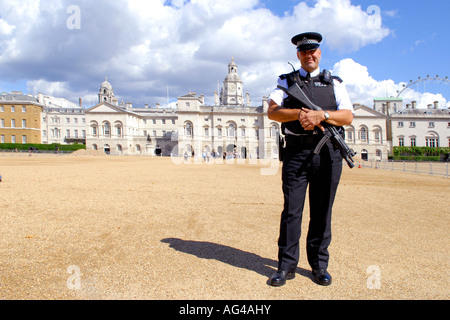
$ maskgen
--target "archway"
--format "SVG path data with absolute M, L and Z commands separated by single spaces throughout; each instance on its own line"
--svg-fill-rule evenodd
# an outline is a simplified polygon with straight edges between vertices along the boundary
M 364 161 L 368 161 L 368 151 L 364 149 L 361 151 L 361 159 Z

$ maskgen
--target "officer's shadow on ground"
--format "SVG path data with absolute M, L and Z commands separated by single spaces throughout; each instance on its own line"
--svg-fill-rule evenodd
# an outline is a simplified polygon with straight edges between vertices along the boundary
M 167 238 L 160 241 L 170 245 L 170 247 L 178 251 L 194 255 L 202 259 L 214 259 L 235 267 L 241 268 L 256 272 L 268 278 L 267 283 L 268 285 L 270 276 L 276 271 L 278 263 L 277 261 L 265 258 L 253 253 L 248 252 L 228 246 L 223 245 L 210 242 L 186 240 L 175 238 Z M 296 274 L 312 279 L 311 271 L 297 267 Z

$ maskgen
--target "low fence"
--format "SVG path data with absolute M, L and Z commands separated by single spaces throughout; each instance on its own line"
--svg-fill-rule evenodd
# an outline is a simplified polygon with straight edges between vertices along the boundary
M 20 156 L 41 155 L 67 155 L 72 153 L 75 151 L 70 151 L 50 150 L 42 150 L 34 151 L 22 150 L 18 150 L 0 149 L 0 156 L 6 156 L 4 155 L 13 156 Z
M 386 170 L 405 172 L 419 174 L 426 174 L 430 175 L 443 176 L 449 178 L 449 162 L 425 162 L 403 161 L 358 161 L 358 167 L 363 168 L 368 168 Z

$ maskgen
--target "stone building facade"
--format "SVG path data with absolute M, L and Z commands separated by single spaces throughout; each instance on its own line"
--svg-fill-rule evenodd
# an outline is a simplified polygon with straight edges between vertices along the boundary
M 43 110 L 43 105 L 39 103 L 37 99 L 31 95 L 25 95 L 21 92 L 14 92 L 14 91 L 8 94 L 6 93 L 0 95 L 0 143 L 39 144 L 41 143 L 41 114 Z
M 211 156 L 244 159 L 275 159 L 278 154 L 277 139 L 281 124 L 267 118 L 268 100 L 263 96 L 260 105 L 252 105 L 249 93 L 244 92 L 244 84 L 239 75 L 237 63 L 232 58 L 220 92 L 214 92 L 214 104 L 205 104 L 205 96 L 191 92 L 177 98 L 176 108 L 135 107 L 130 103 L 119 103 L 111 84 L 105 79 L 98 91 L 98 104 L 88 109 L 82 108 L 81 98 L 78 105 L 65 99 L 40 94 L 36 97 L 18 92 L 0 94 L 0 143 L 37 143 L 52 144 L 86 143 L 87 149 L 97 149 L 112 155 L 130 155 L 192 157 Z M 427 109 L 418 109 L 414 101 L 404 107 L 402 98 L 375 98 L 373 108 L 354 103 L 355 115 L 352 125 L 345 127 L 347 144 L 357 153 L 356 160 L 387 160 L 394 146 L 415 146 L 450 147 L 450 109 L 440 109 L 436 102 L 429 105 Z
M 267 158 L 276 157 L 278 153 L 276 144 L 278 131 L 280 127 L 278 123 L 269 121 L 267 117 L 268 99 L 263 99 L 261 106 L 252 106 L 248 92 L 244 97 L 244 87 L 239 75 L 237 66 L 233 59 L 228 66 L 228 73 L 224 81 L 221 93 L 215 92 L 215 105 L 205 105 L 204 96 L 191 92 L 177 98 L 177 109 L 157 108 L 134 108 L 130 103 L 118 104 L 111 85 L 108 81 L 103 82 L 99 91 L 99 104 L 86 111 L 86 122 L 88 126 L 86 141 L 87 149 L 99 149 L 111 154 L 136 155 L 156 155 L 186 157 L 205 155 L 220 157 L 253 158 Z

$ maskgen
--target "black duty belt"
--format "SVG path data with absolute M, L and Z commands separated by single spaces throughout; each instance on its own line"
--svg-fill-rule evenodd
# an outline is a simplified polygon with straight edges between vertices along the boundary
M 294 135 L 286 134 L 286 146 L 289 147 L 295 147 L 300 149 L 305 148 L 311 148 L 316 146 L 320 141 L 323 136 L 322 134 L 312 134 Z

